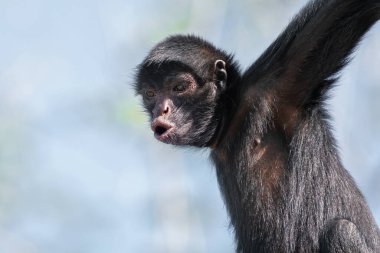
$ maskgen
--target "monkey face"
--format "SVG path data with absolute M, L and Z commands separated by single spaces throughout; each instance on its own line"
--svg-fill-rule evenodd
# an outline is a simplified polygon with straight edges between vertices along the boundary
M 199 83 L 192 74 L 185 72 L 173 72 L 175 73 L 165 74 L 161 81 L 151 82 L 143 84 L 141 94 L 143 97 L 145 110 L 151 115 L 151 128 L 156 139 L 162 142 L 170 144 L 181 145 L 206 146 L 214 134 L 218 123 L 215 114 L 217 95 L 217 87 L 213 82 Z
M 177 145 L 189 145 L 203 147 L 212 145 L 216 138 L 216 131 L 222 118 L 226 104 L 220 100 L 224 96 L 227 86 L 227 66 L 229 66 L 231 80 L 237 81 L 240 75 L 238 68 L 233 62 L 232 57 L 217 49 L 207 42 L 197 38 L 184 36 L 170 38 L 155 47 L 138 67 L 136 78 L 135 89 L 137 93 L 143 95 L 144 107 L 151 117 L 151 127 L 155 137 L 161 142 Z

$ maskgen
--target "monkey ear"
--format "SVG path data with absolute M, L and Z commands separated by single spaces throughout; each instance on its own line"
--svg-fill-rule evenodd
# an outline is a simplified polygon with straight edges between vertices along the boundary
M 223 90 L 224 90 L 226 86 L 227 78 L 226 63 L 222 60 L 219 59 L 215 61 L 214 68 L 214 78 L 216 81 L 216 83 L 217 87 Z

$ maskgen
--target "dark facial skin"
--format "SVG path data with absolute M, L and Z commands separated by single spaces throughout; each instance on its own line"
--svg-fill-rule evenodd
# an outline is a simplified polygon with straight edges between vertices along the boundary
M 199 91 L 200 87 L 190 73 L 182 72 L 168 74 L 162 82 L 148 87 L 143 91 L 144 103 L 151 116 L 151 128 L 156 139 L 165 143 L 183 145 L 184 144 L 184 137 L 187 136 L 194 123 L 193 124 L 192 109 L 195 107 L 189 101 L 192 96 Z
M 140 93 L 143 98 L 144 105 L 151 118 L 151 128 L 156 139 L 167 144 L 205 146 L 210 142 L 216 129 L 218 124 L 218 120 L 215 116 L 215 110 L 221 88 L 217 86 L 226 79 L 226 75 L 220 74 L 225 72 L 225 65 L 223 61 L 219 60 L 214 70 L 219 76 L 219 82 L 213 80 L 203 83 L 197 80 L 191 73 L 183 71 L 172 71 L 161 78 L 152 78 L 144 83 Z

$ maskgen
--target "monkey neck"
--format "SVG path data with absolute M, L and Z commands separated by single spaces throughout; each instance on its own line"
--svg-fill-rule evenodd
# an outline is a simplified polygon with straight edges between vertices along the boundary
M 214 117 L 217 117 L 218 124 L 217 125 L 213 136 L 210 140 L 207 146 L 213 149 L 217 148 L 225 136 L 237 108 L 237 103 L 234 95 L 237 92 L 233 89 L 237 86 L 231 85 L 229 89 L 223 94 L 221 94 L 216 111 L 220 113 Z M 224 94 L 231 94 L 227 95 Z
M 217 147 L 222 136 L 223 131 L 223 127 L 225 124 L 225 115 L 222 115 L 222 116 L 219 121 L 219 123 L 216 128 L 215 132 L 208 145 L 206 145 L 212 149 L 215 149 Z

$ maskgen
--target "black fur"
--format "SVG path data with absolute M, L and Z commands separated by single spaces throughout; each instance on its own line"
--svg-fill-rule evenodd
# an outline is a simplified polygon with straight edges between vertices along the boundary
M 136 91 L 142 95 L 147 88 L 156 91 L 156 96 L 149 102 L 143 102 L 154 123 L 156 119 L 170 122 L 173 130 L 164 142 L 179 145 L 192 145 L 212 148 L 211 157 L 216 167 L 218 179 L 236 236 L 238 252 L 380 252 L 380 232 L 361 193 L 348 173 L 341 164 L 334 139 L 329 128 L 329 117 L 324 106 L 327 92 L 336 80 L 338 72 L 348 63 L 350 55 L 362 37 L 380 17 L 380 0 L 314 0 L 302 9 L 280 36 L 241 77 L 238 68 L 231 56 L 194 36 L 173 36 L 157 45 L 139 67 L 136 79 Z M 174 81 L 183 72 L 189 73 L 195 80 L 184 95 L 172 92 L 173 86 L 167 76 L 174 75 Z M 224 73 L 223 64 L 216 65 L 218 59 L 226 63 Z M 166 113 L 163 103 L 169 105 L 170 113 Z M 222 85 L 225 71 L 227 74 L 226 85 Z M 161 107 L 160 114 L 152 113 Z

